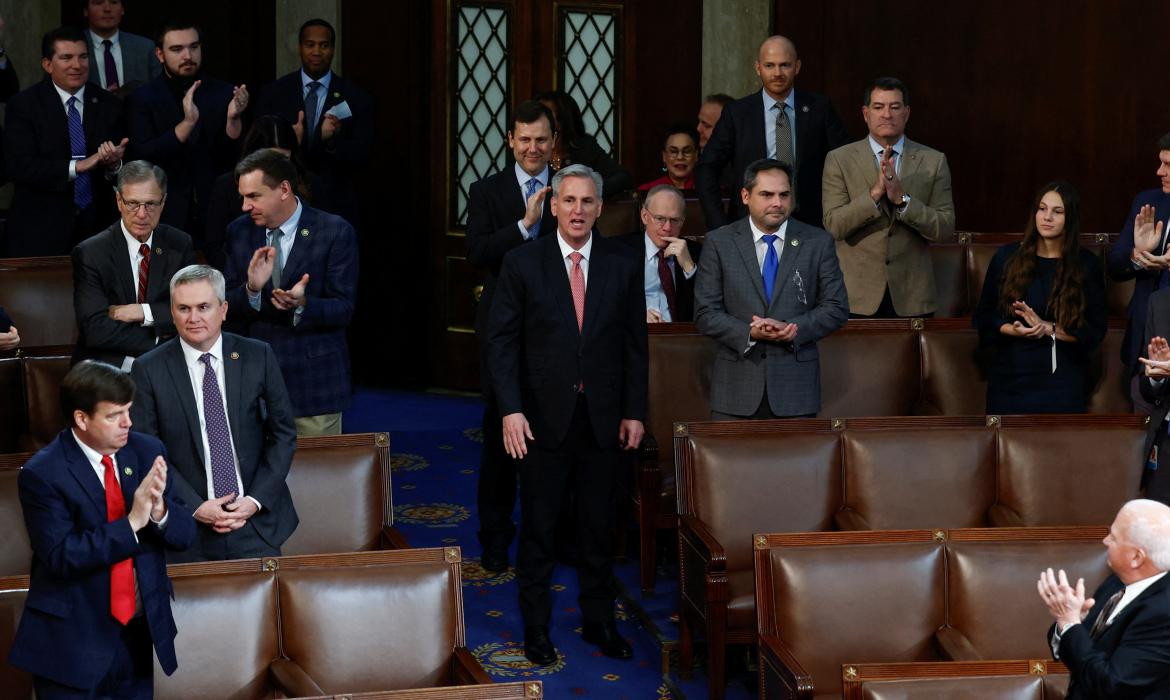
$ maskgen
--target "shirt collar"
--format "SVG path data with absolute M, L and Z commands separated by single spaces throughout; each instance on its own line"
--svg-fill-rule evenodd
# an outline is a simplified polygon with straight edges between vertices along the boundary
M 657 257 L 660 250 L 649 235 L 648 233 L 644 233 L 645 255 L 646 262 Z
M 289 218 L 283 223 L 277 227 L 281 232 L 281 239 L 286 238 L 293 233 L 296 229 L 302 214 L 303 206 L 298 196 L 297 199 L 297 207 Z
M 326 74 L 316 81 L 328 92 L 331 81 L 332 72 L 330 69 Z M 302 88 L 307 91 L 309 83 L 315 81 L 302 68 L 300 72 L 302 83 Z
M 766 111 L 771 112 L 773 105 L 778 102 L 764 89 L 762 89 L 761 93 L 763 97 L 764 105 Z M 790 89 L 782 103 L 795 114 L 794 93 L 795 89 Z
M 89 28 L 88 33 L 91 39 L 91 44 L 94 46 L 95 50 L 102 46 L 106 39 L 98 35 Z M 119 45 L 120 30 L 115 30 L 114 35 L 108 39 L 111 43 L 111 48 Z M 90 57 L 90 61 L 94 61 L 94 57 Z
M 585 261 L 589 262 L 592 243 L 592 232 L 584 245 L 580 249 L 576 251 L 565 241 L 558 228 L 557 237 L 557 241 L 560 248 L 562 259 L 567 259 L 570 254 L 574 252 L 579 252 Z
M 145 241 L 140 242 L 130 233 L 125 225 L 124 221 L 120 221 L 119 224 L 123 233 L 126 244 L 130 252 L 132 257 L 138 253 L 143 242 L 150 248 L 152 244 L 153 230 Z
M 748 222 L 753 235 L 753 242 L 758 244 L 764 235 L 769 235 L 757 227 L 749 215 Z M 778 236 L 778 240 L 783 243 L 785 239 L 788 219 L 785 219 L 781 224 L 779 228 L 774 235 Z
M 885 150 L 885 148 L 874 139 L 872 135 L 868 135 L 868 139 L 872 153 L 877 154 Z M 898 153 L 899 157 L 905 154 L 905 138 L 904 133 L 894 145 L 893 143 L 893 149 Z
M 68 102 L 71 97 L 77 97 L 79 103 L 83 106 L 84 100 L 85 84 L 82 85 L 75 94 L 70 94 L 58 86 L 50 80 L 50 82 L 58 94 L 63 106 L 68 107 Z
M 1160 579 L 1168 573 L 1164 571 L 1128 585 L 1124 589 L 1124 593 L 1118 607 L 1123 603 L 1127 604 L 1137 598 L 1142 593 Z
M 72 436 L 80 448 L 83 454 L 92 465 L 100 465 L 103 455 L 86 444 L 79 438 L 75 427 L 71 429 Z
M 549 169 L 547 165 L 544 168 L 538 175 L 534 176 L 530 175 L 521 167 L 519 163 L 514 163 L 514 171 L 521 188 L 526 188 L 528 181 L 534 177 L 537 179 L 539 187 L 547 186 L 549 182 Z
M 189 367 L 194 367 L 200 363 L 200 358 L 204 353 L 190 345 L 186 341 L 180 337 L 179 340 L 184 356 L 186 363 Z M 208 351 L 218 364 L 222 362 L 222 348 L 223 338 L 222 331 Z

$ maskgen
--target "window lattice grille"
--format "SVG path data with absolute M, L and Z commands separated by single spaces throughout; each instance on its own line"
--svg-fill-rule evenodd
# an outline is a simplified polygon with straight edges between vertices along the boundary
M 578 11 L 564 11 L 562 26 L 564 51 L 562 55 L 561 82 L 564 91 L 574 98 L 582 110 L 585 131 L 595 137 L 604 150 L 613 152 L 617 143 L 617 17 L 613 13 Z

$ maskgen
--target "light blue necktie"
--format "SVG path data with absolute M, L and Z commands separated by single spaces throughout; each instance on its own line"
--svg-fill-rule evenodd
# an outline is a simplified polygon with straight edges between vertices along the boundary
M 76 107 L 79 98 L 73 96 L 67 102 L 67 119 L 71 150 L 73 160 L 86 159 L 86 143 L 85 134 L 80 114 Z M 92 191 L 89 173 L 78 173 L 74 181 L 74 203 L 80 209 L 86 209 L 92 202 Z
M 774 244 L 778 237 L 776 234 L 766 234 L 762 238 L 766 243 L 768 247 L 764 259 L 762 270 L 762 279 L 767 303 L 770 305 L 773 296 L 774 286 L 778 270 L 778 256 Z
M 525 201 L 526 207 L 528 201 L 541 186 L 539 180 L 535 178 L 531 178 L 526 182 Z M 534 239 L 539 235 L 541 224 L 541 218 L 538 218 L 535 224 L 527 229 L 529 239 Z

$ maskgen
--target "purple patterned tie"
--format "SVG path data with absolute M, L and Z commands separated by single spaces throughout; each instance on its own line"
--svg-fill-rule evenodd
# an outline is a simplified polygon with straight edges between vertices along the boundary
M 202 392 L 205 426 L 211 458 L 213 494 L 208 494 L 208 498 L 219 498 L 232 493 L 238 494 L 234 460 L 228 426 L 222 397 L 212 362 L 213 356 L 209 353 L 203 353 L 199 359 L 205 366 L 202 385 Z
M 81 116 L 76 107 L 79 99 L 75 96 L 71 96 L 67 102 L 67 118 L 72 158 L 76 160 L 86 159 L 86 139 Z M 79 173 L 74 180 L 74 201 L 76 206 L 81 209 L 87 208 L 92 203 L 92 191 L 89 173 Z
M 102 41 L 104 57 L 104 68 L 106 79 L 106 83 L 105 88 L 110 91 L 114 91 L 118 89 L 120 84 L 115 60 L 112 54 L 112 40 L 106 39 Z

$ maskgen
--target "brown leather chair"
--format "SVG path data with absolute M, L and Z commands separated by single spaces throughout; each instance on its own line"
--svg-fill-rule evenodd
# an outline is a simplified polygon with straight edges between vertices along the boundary
M 1124 337 L 1126 322 L 1122 319 L 1110 319 L 1106 334 L 1096 353 L 1100 364 L 1100 373 L 1088 401 L 1087 412 L 1094 414 L 1111 414 L 1129 413 L 1132 409 L 1132 403 L 1129 392 L 1129 376 L 1126 368 L 1121 360 L 1121 348 Z
M 696 628 L 706 632 L 710 697 L 723 697 L 725 648 L 728 643 L 749 644 L 756 642 L 751 546 L 753 533 L 771 531 L 817 531 L 831 528 L 833 515 L 840 506 L 841 451 L 838 437 L 827 419 L 692 423 L 680 426 L 674 441 L 678 485 L 680 572 L 680 669 L 688 675 L 693 663 L 693 632 Z
M 1109 525 L 1125 501 L 1137 497 L 1145 456 L 1143 452 L 1147 419 L 1143 416 L 1081 416 L 1006 416 L 1000 419 L 997 450 L 997 499 L 989 514 L 991 524 L 998 526 L 1074 525 Z
M 20 438 L 27 428 L 26 404 L 23 396 L 22 372 L 19 358 L 0 358 L 0 453 L 10 453 L 19 451 Z
M 0 689 L 3 689 L 3 697 L 15 700 L 30 700 L 32 696 L 32 676 L 26 672 L 9 665 L 7 661 L 22 614 L 28 586 L 27 576 L 0 578 Z
M 301 513 L 313 514 L 320 517 L 303 517 L 297 529 L 281 548 L 283 555 L 317 554 L 406 548 L 405 540 L 392 525 L 390 446 L 387 432 L 299 438 L 287 481 L 295 505 Z
M 986 380 L 977 362 L 978 336 L 969 319 L 927 319 L 919 336 L 921 358 L 922 392 L 915 412 L 924 415 L 983 415 L 986 407 Z
M 28 426 L 27 432 L 20 438 L 20 447 L 22 451 L 35 451 L 43 447 L 54 439 L 64 426 L 60 406 L 60 387 L 63 379 L 70 369 L 70 356 L 46 356 L 44 357 L 23 357 L 21 362 Z
M 685 214 L 685 222 L 679 236 L 702 242 L 708 232 L 705 216 L 702 209 L 701 202 L 696 198 L 688 198 L 686 201 Z
M 1020 240 L 1020 236 L 975 236 L 967 247 L 966 273 L 968 285 L 968 297 L 971 301 L 971 312 L 977 307 L 981 296 L 988 266 L 996 251 L 1003 245 L 1014 240 Z
M 1048 693 L 1048 680 L 1063 677 L 1067 685 L 1067 670 L 1062 663 L 1042 660 L 1016 660 L 1012 661 L 901 663 L 881 664 L 845 664 L 842 668 L 843 689 L 842 696 L 844 700 L 922 700 L 938 698 L 977 698 L 989 700 L 1039 700 L 1052 698 Z
M 30 453 L 19 453 L 8 455 L 0 455 L 0 532 L 5 533 L 0 540 L 0 576 L 6 577 L 27 575 L 31 572 L 32 553 L 23 516 L 23 510 L 19 500 L 17 480 L 22 466 L 33 455 Z
M 1132 279 L 1119 282 L 1107 275 L 1105 288 L 1107 309 L 1110 316 L 1122 318 L 1128 318 L 1128 308 L 1136 282 Z
M 6 311 L 20 331 L 22 347 L 69 345 L 76 343 L 78 333 L 73 308 L 73 291 L 71 259 L 67 256 L 32 258 L 12 258 L 0 260 L 0 298 Z
M 918 339 L 910 320 L 851 320 L 845 328 L 818 341 L 821 368 L 822 404 L 818 417 L 882 416 L 887 415 L 912 415 L 920 394 L 920 364 Z
M 329 695 L 310 698 L 297 698 L 293 700 L 538 700 L 544 697 L 542 682 L 538 680 L 530 680 L 480 685 L 454 686 L 442 688 L 430 688 L 364 693 L 348 693 L 341 695 Z
M 595 224 L 596 230 L 606 237 L 620 236 L 642 230 L 639 214 L 641 199 L 639 193 L 625 193 L 604 201 L 602 211 Z
M 973 301 L 968 298 L 966 259 L 966 244 L 970 238 L 969 234 L 959 234 L 959 244 L 933 244 L 929 248 L 937 291 L 935 316 L 941 318 L 970 316 Z

